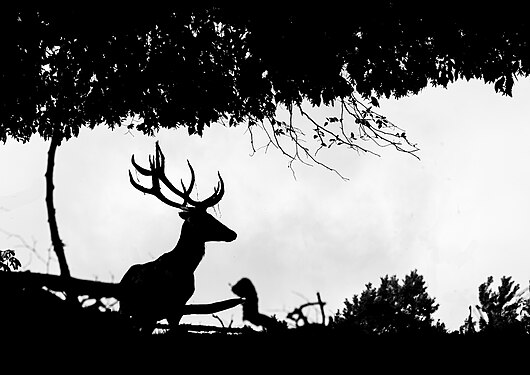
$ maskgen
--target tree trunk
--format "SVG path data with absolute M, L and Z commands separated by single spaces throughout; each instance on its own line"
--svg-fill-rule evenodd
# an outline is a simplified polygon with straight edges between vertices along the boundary
M 55 155 L 57 148 L 61 143 L 62 137 L 58 135 L 53 135 L 51 141 L 48 153 L 47 168 L 45 176 L 46 180 L 46 204 L 52 244 L 54 250 L 57 256 L 59 264 L 61 276 L 70 277 L 70 271 L 65 257 L 64 248 L 64 244 L 59 235 L 58 227 L 55 213 L 56 211 L 54 206 L 53 193 L 54 188 L 53 181 L 53 174 L 55 162 Z

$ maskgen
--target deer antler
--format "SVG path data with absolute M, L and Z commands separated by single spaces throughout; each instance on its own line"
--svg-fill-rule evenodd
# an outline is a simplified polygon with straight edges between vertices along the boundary
M 165 174 L 165 157 L 157 141 L 155 145 L 155 155 L 149 155 L 149 169 L 142 167 L 135 162 L 134 155 L 131 158 L 131 162 L 138 173 L 146 176 L 150 176 L 152 181 L 152 187 L 146 188 L 135 181 L 130 170 L 129 171 L 130 182 L 136 189 L 146 194 L 153 195 L 167 205 L 184 210 L 188 210 L 192 208 L 187 205 L 195 206 L 193 207 L 203 209 L 213 206 L 219 202 L 224 194 L 224 183 L 218 171 L 219 182 L 212 195 L 208 198 L 202 201 L 196 201 L 191 198 L 190 195 L 195 183 L 195 173 L 189 161 L 187 161 L 191 174 L 191 181 L 188 188 L 186 188 L 181 178 L 181 183 L 183 191 L 178 190 L 168 179 Z M 172 192 L 184 200 L 183 204 L 172 201 L 164 196 L 161 191 L 160 181 Z

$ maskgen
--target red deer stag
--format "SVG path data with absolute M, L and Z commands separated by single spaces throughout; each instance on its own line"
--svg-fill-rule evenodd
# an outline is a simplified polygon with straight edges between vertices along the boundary
M 151 333 L 158 320 L 167 319 L 170 324 L 177 324 L 182 317 L 186 303 L 195 291 L 194 273 L 205 253 L 205 243 L 211 241 L 222 241 L 229 242 L 236 239 L 237 234 L 206 212 L 206 208 L 216 205 L 224 195 L 224 183 L 219 173 L 219 181 L 212 196 L 202 201 L 193 200 L 190 196 L 195 180 L 195 174 L 188 160 L 188 165 L 191 172 L 191 182 L 187 189 L 181 179 L 182 191 L 176 188 L 165 175 L 165 157 L 156 141 L 155 156 L 149 156 L 149 170 L 136 164 L 133 154 L 131 161 L 136 171 L 142 175 L 151 177 L 152 186 L 148 188 L 141 185 L 133 179 L 131 172 L 129 171 L 130 182 L 138 191 L 155 196 L 164 203 L 181 211 L 179 215 L 183 220 L 180 237 L 174 249 L 162 255 L 156 260 L 143 264 L 137 264 L 130 267 L 121 280 L 122 296 L 120 302 L 120 313 L 132 318 L 134 323 L 144 332 Z M 161 183 L 183 200 L 181 204 L 167 198 L 161 191 Z

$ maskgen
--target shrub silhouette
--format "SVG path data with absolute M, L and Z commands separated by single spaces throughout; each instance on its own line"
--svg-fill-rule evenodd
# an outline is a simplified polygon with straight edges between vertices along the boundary
M 5 249 L 7 250 L 0 250 L 0 271 L 9 272 L 18 270 L 21 266 L 21 265 L 20 261 L 16 258 L 15 253 L 14 251 L 10 249 Z
M 366 289 L 359 295 L 354 295 L 351 301 L 345 300 L 345 307 L 336 313 L 332 326 L 336 329 L 349 329 L 359 333 L 380 335 L 385 334 L 442 333 L 446 332 L 444 324 L 439 322 L 434 323 L 432 316 L 438 308 L 438 304 L 434 304 L 436 300 L 428 295 L 423 277 L 415 270 L 406 276 L 401 284 L 396 276 L 381 278 L 381 285 L 376 290 L 371 283 L 366 284 Z
M 515 284 L 510 276 L 505 276 L 501 277 L 501 283 L 496 291 L 492 290 L 493 277 L 489 276 L 487 281 L 479 286 L 479 299 L 480 305 L 476 307 L 480 314 L 479 324 L 480 332 L 490 334 L 521 334 L 530 332 L 530 300 L 522 297 L 519 284 Z

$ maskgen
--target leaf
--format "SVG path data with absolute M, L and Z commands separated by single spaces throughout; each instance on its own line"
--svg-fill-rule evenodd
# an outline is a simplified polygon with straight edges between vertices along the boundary
M 17 258 L 13 257 L 9 260 L 11 268 L 14 270 L 16 270 L 21 267 L 21 263 Z
M 371 99 L 371 104 L 376 107 L 379 107 L 379 103 L 377 99 L 378 98 L 376 98 L 372 96 Z

